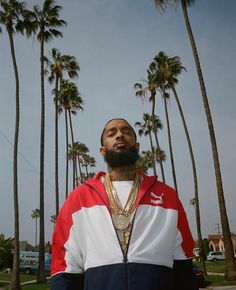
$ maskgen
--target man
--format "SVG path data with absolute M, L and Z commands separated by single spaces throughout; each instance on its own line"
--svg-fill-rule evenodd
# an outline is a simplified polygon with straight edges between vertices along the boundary
M 137 143 L 135 131 L 125 119 L 111 119 L 106 125 L 101 136 L 101 145 L 100 152 L 108 166 L 108 173 L 101 172 L 77 188 L 69 195 L 58 216 L 52 242 L 52 290 L 164 290 L 195 290 L 192 272 L 192 265 L 193 241 L 183 207 L 175 191 L 158 180 L 156 176 L 148 176 L 137 171 L 135 164 L 139 157 L 139 143 Z

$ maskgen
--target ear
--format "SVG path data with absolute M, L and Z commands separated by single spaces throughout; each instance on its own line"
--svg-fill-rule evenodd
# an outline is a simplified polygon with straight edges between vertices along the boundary
M 104 146 L 100 147 L 100 151 L 99 149 L 101 155 L 104 156 L 104 155 L 106 151 L 105 147 Z
M 140 143 L 135 143 L 135 147 L 138 152 L 139 152 L 140 147 Z

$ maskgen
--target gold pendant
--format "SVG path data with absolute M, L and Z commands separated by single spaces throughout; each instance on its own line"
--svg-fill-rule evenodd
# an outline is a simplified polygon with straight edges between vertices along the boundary
M 124 230 L 129 226 L 130 220 L 129 216 L 126 216 L 122 214 L 115 215 L 117 214 L 112 214 L 112 218 L 114 223 L 115 228 L 119 230 Z

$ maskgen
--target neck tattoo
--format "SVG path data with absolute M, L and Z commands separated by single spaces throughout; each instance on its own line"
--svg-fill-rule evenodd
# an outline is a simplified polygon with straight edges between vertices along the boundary
M 137 173 L 137 169 L 134 167 L 126 167 L 122 168 L 109 168 L 108 170 L 111 181 L 134 181 Z

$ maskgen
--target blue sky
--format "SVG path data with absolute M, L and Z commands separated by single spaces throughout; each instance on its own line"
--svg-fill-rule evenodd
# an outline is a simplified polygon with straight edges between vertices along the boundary
M 216 232 L 216 224 L 220 222 L 212 158 L 207 125 L 194 63 L 181 9 L 168 10 L 163 16 L 155 7 L 153 1 L 107 0 L 70 0 L 56 2 L 63 6 L 62 17 L 69 24 L 63 30 L 64 38 L 50 41 L 45 48 L 46 56 L 52 47 L 56 47 L 64 54 L 74 55 L 80 63 L 81 70 L 78 81 L 79 88 L 84 101 L 84 112 L 79 112 L 74 122 L 76 139 L 89 147 L 91 153 L 97 160 L 96 170 L 106 170 L 106 166 L 99 154 L 99 140 L 101 131 L 106 121 L 117 116 L 127 118 L 132 125 L 137 121 L 141 121 L 143 112 L 150 112 L 152 106 L 147 102 L 143 103 L 135 97 L 133 85 L 146 77 L 146 70 L 153 57 L 160 51 L 165 51 L 170 56 L 179 55 L 186 70 L 179 78 L 177 89 L 186 116 L 193 145 L 198 173 L 199 189 L 203 237 Z M 226 202 L 231 230 L 236 233 L 235 205 L 236 201 L 235 189 L 236 155 L 235 116 L 236 104 L 235 91 L 236 41 L 234 36 L 236 24 L 236 4 L 234 0 L 227 0 L 227 6 L 220 0 L 198 1 L 188 10 L 200 57 L 217 138 Z M 34 244 L 34 222 L 30 217 L 32 210 L 39 207 L 39 152 L 40 116 L 39 45 L 37 41 L 19 36 L 15 36 L 15 45 L 20 77 L 21 118 L 19 148 L 19 190 L 21 239 L 27 239 Z M 1 158 L 0 173 L 0 231 L 7 236 L 13 236 L 12 148 L 14 129 L 14 78 L 7 36 L 4 29 L 0 39 L 0 111 L 0 154 Z M 193 195 L 193 184 L 190 160 L 182 126 L 173 97 L 170 98 L 169 108 L 179 192 L 188 216 L 192 232 L 196 237 L 196 230 L 193 207 L 188 204 Z M 52 88 L 47 82 L 46 93 L 45 201 L 46 240 L 50 240 L 53 226 L 50 222 L 50 215 L 54 214 L 54 111 L 51 92 Z M 60 150 L 59 154 L 60 174 L 60 203 L 62 204 L 65 193 L 65 143 L 64 120 L 60 116 Z M 165 168 L 168 184 L 173 186 L 168 149 L 163 103 L 158 95 L 157 113 L 165 124 L 160 136 L 161 147 L 168 153 Z M 148 149 L 148 140 L 140 138 L 142 150 Z M 41 5 L 43 1 L 26 1 L 31 8 L 33 4 Z

